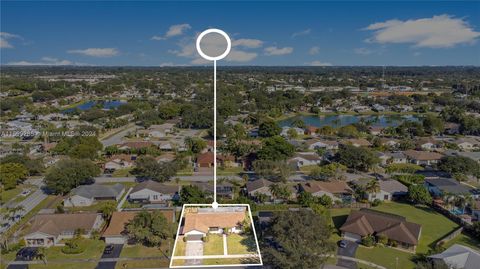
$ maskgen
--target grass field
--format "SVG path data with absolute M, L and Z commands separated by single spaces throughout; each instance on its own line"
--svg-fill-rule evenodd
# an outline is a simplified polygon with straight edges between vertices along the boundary
M 96 268 L 97 264 L 98 263 L 93 263 L 90 262 L 86 263 L 57 263 L 59 264 L 54 263 L 40 264 L 32 264 L 27 267 L 30 269 L 67 269 L 65 268 L 72 269 L 92 269 Z
M 183 236 L 179 236 L 176 241 L 176 247 L 174 255 L 177 256 L 185 256 L 186 244 L 183 240 L 184 237 Z
M 236 254 L 253 254 L 257 253 L 256 243 L 254 239 L 254 238 L 246 236 L 235 234 L 231 234 L 227 236 L 227 241 L 228 253 L 229 255 Z
M 171 262 L 167 259 L 157 259 L 153 260 L 140 260 L 124 261 L 120 261 L 116 263 L 115 269 L 136 268 L 164 268 L 169 266 L 169 262 Z

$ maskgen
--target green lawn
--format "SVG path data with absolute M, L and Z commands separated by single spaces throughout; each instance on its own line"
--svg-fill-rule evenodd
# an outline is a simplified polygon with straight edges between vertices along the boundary
M 173 240 L 169 240 L 171 241 L 166 241 L 162 242 L 160 248 L 156 247 L 149 247 L 139 244 L 130 245 L 126 244 L 123 248 L 120 257 L 158 257 L 163 255 L 162 252 L 166 255 L 168 255 L 173 247 Z
M 227 241 L 228 253 L 229 255 L 236 254 L 253 254 L 257 253 L 257 249 L 255 240 L 251 237 L 243 235 L 233 234 L 231 234 L 227 236 Z
M 95 212 L 99 212 L 103 206 L 107 203 L 112 202 L 110 201 L 100 201 L 96 202 L 90 206 L 76 207 L 69 207 L 64 209 L 67 211 L 73 213 L 73 212 L 90 211 Z
M 220 175 L 235 175 L 240 173 L 243 172 L 243 168 L 241 167 L 231 167 L 227 168 L 220 168 L 217 170 L 217 174 Z
M 134 176 L 129 172 L 131 172 L 133 168 L 127 168 L 123 169 L 119 169 L 115 170 L 112 174 L 112 177 L 127 177 Z
M 212 234 L 208 234 L 208 242 L 204 242 L 204 255 L 222 255 L 224 254 L 223 243 L 223 239 L 221 235 Z
M 480 240 L 474 238 L 462 233 L 453 239 L 447 242 L 444 246 L 446 249 L 454 244 L 459 244 L 467 246 L 477 250 L 478 251 L 480 251 Z
M 186 247 L 186 243 L 183 240 L 184 237 L 182 236 L 178 236 L 176 242 L 175 256 L 185 256 Z
M 412 254 L 402 251 L 386 247 L 382 247 L 366 248 L 361 246 L 357 248 L 356 254 L 356 258 L 368 261 L 389 268 L 413 269 L 416 265 L 410 260 L 413 256 Z M 396 258 L 398 258 L 398 267 L 395 266 Z
M 0 195 L 0 199 L 2 205 L 3 204 L 9 201 L 21 193 L 23 189 L 21 186 L 17 186 L 16 188 L 8 190 L 3 190 Z
M 46 255 L 48 261 L 58 260 L 79 259 L 87 259 L 85 258 L 93 259 L 100 258 L 103 252 L 105 245 L 104 241 L 99 240 L 87 239 L 82 239 L 79 243 L 85 247 L 85 252 L 78 254 L 65 254 L 61 251 L 62 247 L 58 246 L 51 247 L 46 249 Z
M 306 165 L 308 166 L 304 166 L 300 167 L 300 170 L 301 172 L 309 174 L 314 168 L 319 167 L 318 165 Z

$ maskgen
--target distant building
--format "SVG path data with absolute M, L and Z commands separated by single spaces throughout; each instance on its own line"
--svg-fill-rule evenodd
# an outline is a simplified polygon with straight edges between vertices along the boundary
M 74 207 L 89 206 L 100 200 L 107 200 L 118 201 L 121 197 L 125 190 L 124 185 L 117 183 L 118 184 L 110 185 L 95 184 L 89 185 L 83 185 L 79 186 L 71 191 L 69 197 L 65 198 L 63 202 L 65 207 Z

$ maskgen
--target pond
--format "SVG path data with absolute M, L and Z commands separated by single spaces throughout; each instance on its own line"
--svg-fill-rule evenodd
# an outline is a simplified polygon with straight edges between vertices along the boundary
M 373 126 L 384 127 L 388 127 L 397 126 L 404 121 L 420 121 L 419 117 L 414 115 L 334 115 L 324 116 L 306 115 L 301 116 L 297 116 L 280 121 L 279 122 L 280 127 L 289 127 L 296 120 L 300 119 L 308 126 L 321 127 L 325 126 L 340 127 L 360 122 L 362 120 L 366 122 L 371 122 Z
M 119 106 L 127 103 L 126 101 L 118 100 L 110 100 L 108 101 L 90 101 L 83 103 L 71 108 L 67 109 L 62 112 L 67 113 L 74 111 L 76 109 L 77 109 L 81 111 L 85 111 L 90 109 L 95 106 L 99 103 L 101 104 L 103 109 L 110 109 L 119 107 Z

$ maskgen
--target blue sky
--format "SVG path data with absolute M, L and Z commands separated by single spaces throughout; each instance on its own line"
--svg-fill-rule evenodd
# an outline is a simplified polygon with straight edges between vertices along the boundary
M 199 32 L 211 27 L 220 28 L 229 34 L 233 43 L 232 53 L 219 65 L 427 65 L 480 65 L 480 1 L 462 2 L 431 1 L 423 2 L 297 2 L 153 2 L 9 2 L 1 1 L 1 33 L 0 38 L 1 64 L 48 64 L 160 66 L 205 64 L 195 51 L 194 42 Z

